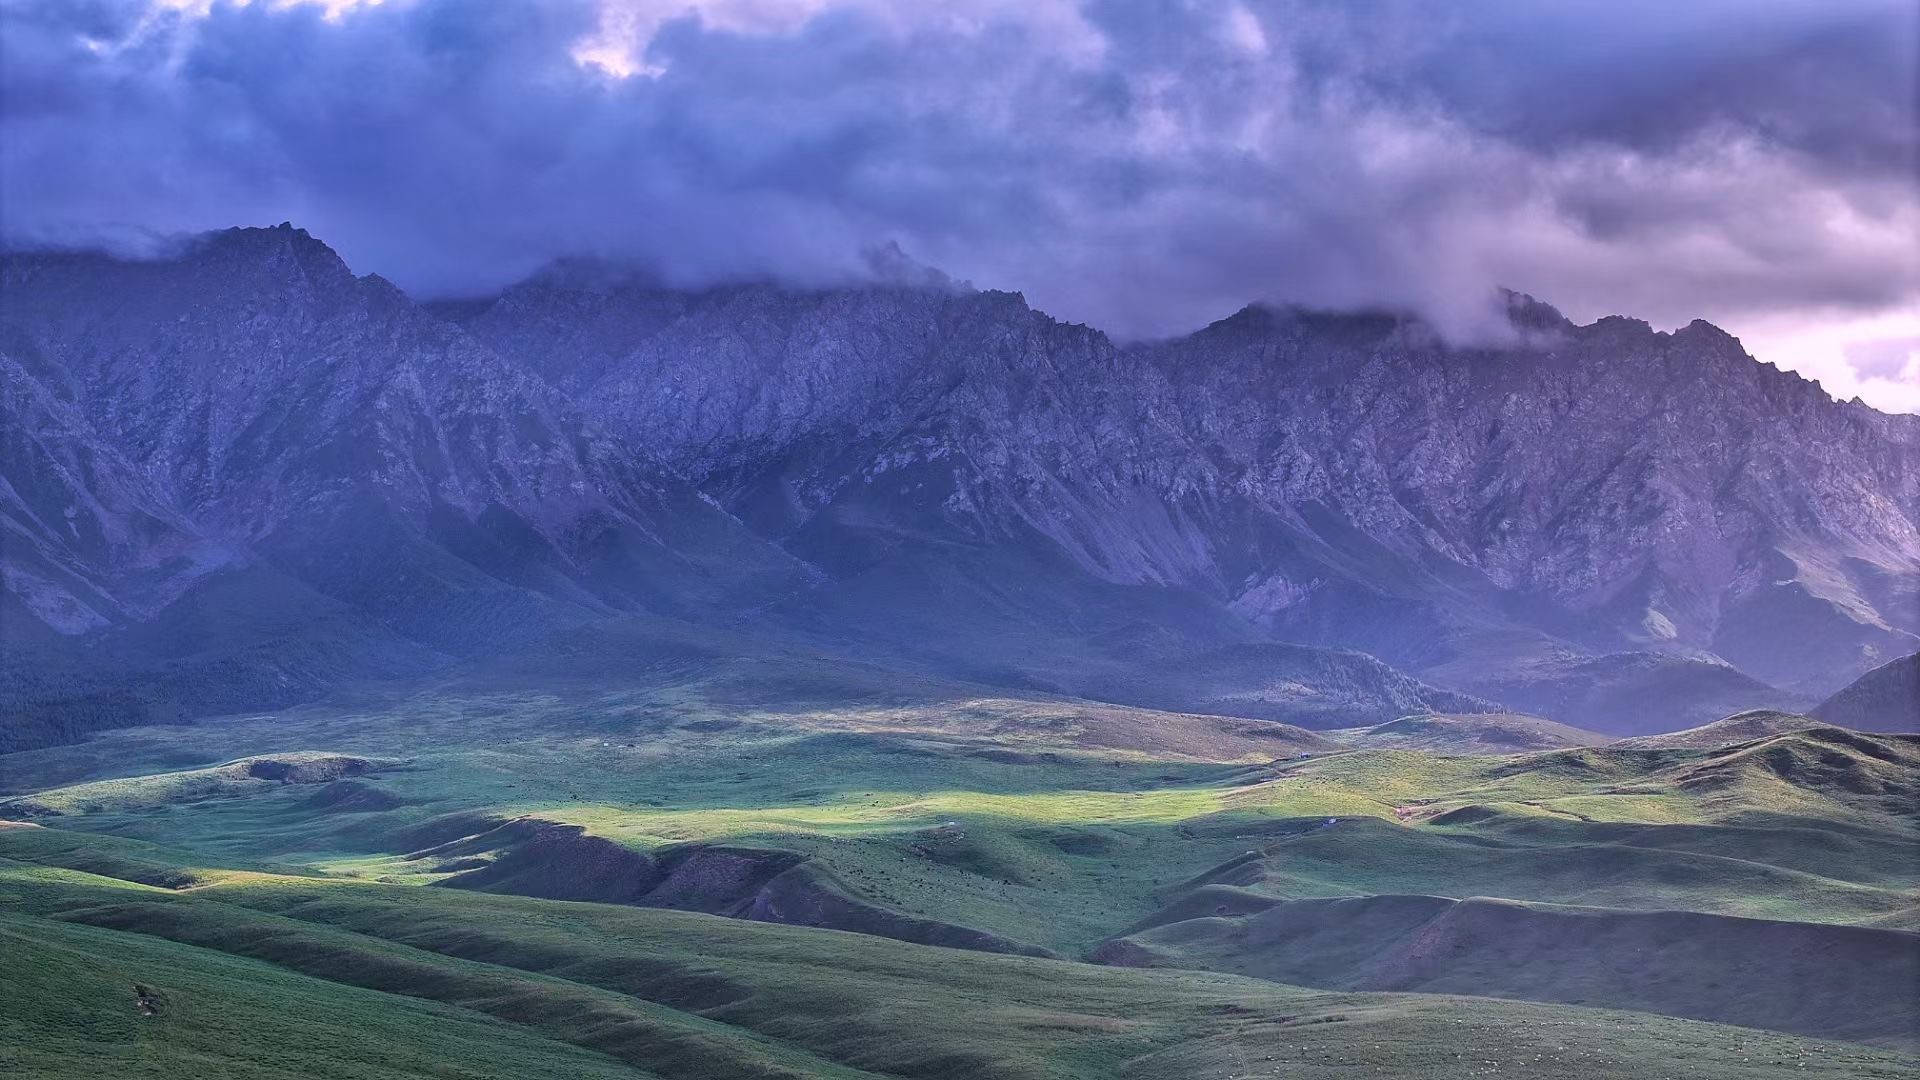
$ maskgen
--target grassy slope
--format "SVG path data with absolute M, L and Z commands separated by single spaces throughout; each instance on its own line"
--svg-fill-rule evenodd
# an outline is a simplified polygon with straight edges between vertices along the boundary
M 371 812 L 313 805 L 331 787 L 251 784 L 242 797 L 211 798 L 162 778 L 107 786 L 161 795 L 147 807 L 120 802 L 50 822 L 186 847 L 224 863 L 283 863 L 404 880 L 434 880 L 435 862 L 398 857 L 429 844 L 434 823 L 459 813 L 566 820 L 641 850 L 692 841 L 783 848 L 817 858 L 862 896 L 914 915 L 955 922 L 1073 955 L 1162 906 L 1166 891 L 1228 859 L 1329 817 L 1373 819 L 1292 842 L 1278 888 L 1294 896 L 1375 892 L 1474 895 L 1834 921 L 1871 920 L 1910 907 L 1920 848 L 1896 796 L 1853 790 L 1900 767 L 1858 755 L 1860 770 L 1802 784 L 1753 752 L 1579 749 L 1514 758 L 1445 758 L 1403 751 L 1362 751 L 1263 765 L 1160 760 L 1134 749 L 1087 744 L 1087 722 L 1059 719 L 1056 706 L 861 706 L 838 728 L 824 710 L 796 711 L 781 726 L 711 706 L 599 699 L 583 704 L 526 695 L 404 701 L 397 714 L 316 712 L 179 730 L 170 741 L 136 729 L 75 748 L 8 757 L 18 776 L 68 776 L 165 750 L 154 766 L 318 746 L 375 760 L 411 757 L 409 767 L 351 781 L 396 808 Z M 1856 752 L 1795 736 L 1772 745 L 1788 766 Z M 30 804 L 95 805 L 68 792 L 36 796 Z
M 329 1075 L 619 1075 L 612 1059 L 657 1076 L 860 1077 L 1243 1077 L 1251 1065 L 1283 1075 L 1317 1075 L 1339 1067 L 1402 1076 L 1552 1075 L 1633 1076 L 1684 1065 L 1686 1076 L 1900 1076 L 1915 1063 L 1865 1048 L 1633 1014 L 1459 998 L 1312 992 L 1232 976 L 1131 970 L 939 950 L 857 935 L 763 925 L 684 913 L 454 893 L 371 883 L 199 871 L 208 884 L 183 894 L 9 860 L 0 864 L 0 925 L 29 945 L 12 953 L 43 982 L 65 986 L 54 1004 L 1 1010 L 40 1075 L 83 1075 L 117 1051 L 135 1075 L 194 1075 L 192 1065 L 238 1075 L 280 1075 L 247 1059 L 302 1069 L 317 1061 L 344 1063 Z M 67 1042 L 76 1015 L 137 1033 L 130 1049 Z M 131 983 L 147 986 L 162 1006 L 158 1017 L 137 1017 Z M 0 830 L 0 852 L 25 831 Z
M 1900 930 L 1747 919 L 1683 912 L 1637 912 L 1492 900 L 1387 895 L 1278 902 L 1233 918 L 1195 911 L 1108 945 L 1106 955 L 1115 962 L 1220 970 L 1327 988 L 1467 993 L 1550 1002 L 1635 1008 L 1671 1015 L 1920 1049 L 1920 1005 L 1911 992 L 1920 982 L 1920 935 Z
M 238 907 L 309 922 L 325 911 L 332 932 L 419 942 L 426 930 L 394 921 L 408 910 L 459 926 L 460 941 L 553 922 L 563 910 L 632 921 L 611 937 L 573 920 L 553 937 L 502 948 L 558 957 L 587 939 L 603 955 L 644 923 L 694 917 L 418 888 L 443 879 L 446 866 L 401 855 L 516 814 L 572 822 L 641 851 L 709 841 L 785 849 L 812 857 L 863 899 L 1079 956 L 1205 882 L 1262 895 L 1441 894 L 1886 925 L 1910 921 L 1920 850 L 1912 825 L 1913 745 L 1826 730 L 1716 750 L 1575 749 L 1513 757 L 1445 757 L 1391 749 L 1333 752 L 1283 730 L 1278 746 L 1217 720 L 1019 698 L 935 697 L 878 686 L 834 707 L 831 687 L 795 687 L 778 713 L 751 706 L 781 691 L 738 676 L 659 692 L 543 694 L 459 691 L 168 730 L 115 732 L 90 743 L 0 758 L 0 784 L 15 792 L 87 784 L 17 802 L 12 809 L 60 809 L 44 829 L 4 830 L 20 859 L 163 885 L 189 884 L 224 911 L 181 926 L 219 938 Z M 226 778 L 209 790 L 202 770 L 248 756 L 283 757 L 319 750 L 379 765 L 367 774 L 305 784 Z M 760 942 L 828 941 L 808 968 L 846 969 L 861 950 L 913 948 L 858 936 L 702 919 Z M 922 991 L 929 1006 L 873 1040 L 919 1042 L 959 991 L 940 981 Z M 780 1005 L 756 1036 L 784 1044 L 825 1019 L 779 1026 L 777 1016 L 808 1016 L 799 998 Z M 149 900 L 118 902 L 114 925 L 151 934 L 161 926 Z M 1095 1055 L 1105 1076 L 1160 1052 L 1149 1039 Z M 1166 1020 L 1165 1037 L 1218 1038 L 1201 1019 L 1220 1002 Z M 172 880 L 181 865 L 237 868 L 273 876 Z M 769 985 L 815 979 L 763 970 L 752 996 L 773 1003 Z M 938 965 L 1037 962 L 942 951 Z M 797 1050 L 868 1069 L 872 1064 L 808 1043 Z M 694 955 L 711 967 L 718 945 L 702 937 Z M 662 1021 L 622 1016 L 609 1029 Z M 451 999 L 469 1008 L 493 992 Z M 655 953 L 627 965 L 660 965 Z
M 18 911 L 16 869 L 0 868 L 0 1073 L 24 1077 L 240 1077 L 285 1080 L 316 1075 L 371 1080 L 414 1077 L 519 1078 L 634 1077 L 647 1075 L 606 1057 L 462 1010 L 330 983 L 259 962 L 155 938 L 54 921 Z M 143 994 L 152 1014 L 142 1014 Z
M 1680 748 L 1711 749 L 1821 726 L 1819 721 L 1802 714 L 1761 709 L 1741 712 L 1701 726 L 1673 732 L 1621 740 L 1614 745 L 1623 748 L 1652 749 L 1671 749 Z

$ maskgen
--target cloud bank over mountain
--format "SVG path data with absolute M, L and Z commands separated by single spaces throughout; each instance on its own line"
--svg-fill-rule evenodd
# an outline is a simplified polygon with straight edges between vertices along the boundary
M 398 0 L 380 5 L 13 0 L 3 24 L 0 200 L 8 242 L 148 244 L 183 231 L 291 218 L 329 238 L 351 262 L 425 296 L 489 292 L 559 255 L 586 253 L 638 261 L 676 285 L 752 276 L 825 282 L 869 273 L 862 253 L 890 243 L 963 279 L 1018 289 L 1052 312 L 1135 337 L 1183 332 L 1257 298 L 1321 305 L 1414 307 L 1458 335 L 1483 332 L 1496 284 L 1544 295 L 1579 318 L 1625 310 L 1674 326 L 1703 315 L 1748 336 L 1757 353 L 1889 408 L 1920 409 L 1912 344 L 1920 338 L 1914 8 L 1902 2 L 1492 3 L 1457 11 L 1426 5 L 1003 2 L 899 6 L 860 0 L 707 0 L 675 3 Z

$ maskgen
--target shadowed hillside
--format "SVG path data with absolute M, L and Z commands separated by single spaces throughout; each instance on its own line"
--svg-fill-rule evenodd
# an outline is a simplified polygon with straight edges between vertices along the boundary
M 1632 1076 L 1675 1066 L 1707 1078 L 1803 1076 L 1892 1080 L 1913 1061 L 1870 1048 L 1631 1013 L 1457 997 L 1317 991 L 1215 973 L 1135 970 L 940 949 L 870 937 L 661 911 L 201 868 L 191 893 L 151 888 L 108 875 L 49 869 L 25 838 L 52 830 L 0 827 L 0 966 L 6 974 L 0 1061 L 36 1077 L 89 1077 L 133 1061 L 267 1079 L 326 1060 L 331 1074 L 387 1078 L 443 1075 L 454 1066 L 474 1076 L 623 1076 L 691 1080 L 709 1077 L 952 1080 L 967 1076 L 1226 1080 L 1251 1056 L 1287 1070 L 1334 1060 L 1403 1075 L 1457 1078 L 1484 1075 L 1490 1061 L 1512 1075 Z
M 1920 731 L 1920 652 L 1887 663 L 1866 673 L 1811 710 L 1811 715 L 1827 723 L 1860 730 L 1905 732 Z
M 1272 901 L 1263 909 L 1173 920 L 1107 943 L 1096 956 L 1111 963 L 1203 968 L 1327 988 L 1462 993 L 1627 1009 L 1911 1048 L 1920 1047 L 1920 1002 L 1911 991 L 1920 981 L 1920 935 L 1904 931 L 1777 922 L 1683 912 L 1636 912 L 1526 904 L 1505 900 L 1380 895 L 1347 899 Z

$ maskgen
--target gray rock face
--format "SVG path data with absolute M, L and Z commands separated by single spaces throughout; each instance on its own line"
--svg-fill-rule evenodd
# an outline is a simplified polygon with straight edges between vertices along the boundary
M 114 446 L 94 437 L 79 405 L 55 391 L 58 381 L 39 378 L 20 357 L 0 354 L 0 456 L 7 464 L 0 500 L 8 590 L 4 603 L 25 629 L 76 635 L 107 628 L 122 620 L 149 617 L 173 599 L 200 573 L 225 563 L 230 554 L 201 535 Z
M 1294 666 L 1382 701 L 1615 702 L 1594 673 L 1624 671 L 1695 711 L 1613 724 L 1622 730 L 1683 726 L 1708 708 L 1797 705 L 1920 641 L 1920 422 L 1830 400 L 1813 384 L 1751 361 L 1732 338 L 1701 322 L 1669 335 L 1624 318 L 1575 327 L 1545 305 L 1514 297 L 1514 341 L 1500 348 L 1453 349 L 1411 318 L 1251 308 L 1183 339 L 1128 347 L 1031 310 L 1018 295 L 958 288 L 939 278 L 829 291 L 751 284 L 684 293 L 587 263 L 556 267 L 487 302 L 421 306 L 376 277 L 357 278 L 318 240 L 285 226 L 214 233 L 167 260 L 133 263 L 91 254 L 20 254 L 0 262 L 5 641 L 9 658 L 63 656 L 98 638 L 132 650 L 167 636 L 169 664 L 246 654 L 276 680 L 353 667 L 365 653 L 442 658 L 500 649 L 579 621 L 641 611 L 728 625 L 964 677 L 1184 707 L 1281 715 L 1298 695 L 1276 667 L 1195 663 L 1277 641 L 1360 650 L 1420 675 L 1422 684 L 1345 652 Z M 261 643 L 334 634 L 297 666 Z M 270 631 L 233 611 L 296 612 Z

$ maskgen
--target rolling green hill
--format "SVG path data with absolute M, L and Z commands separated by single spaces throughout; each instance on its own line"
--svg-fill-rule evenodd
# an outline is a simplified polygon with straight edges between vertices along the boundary
M 1736 713 L 1711 723 L 1679 731 L 1620 740 L 1613 745 L 1623 748 L 1653 749 L 1682 748 L 1713 749 L 1821 726 L 1821 722 L 1803 714 L 1761 709 Z
M 1920 980 L 1920 934 L 1900 930 L 1771 921 L 1687 912 L 1650 912 L 1533 904 L 1503 900 L 1377 895 L 1333 899 L 1274 901 L 1262 910 L 1174 919 L 1102 946 L 1101 958 L 1120 964 L 1205 968 L 1327 988 L 1460 993 L 1633 1009 L 1916 1049 L 1920 1044 L 1920 1003 L 1910 991 Z
M 171 729 L 132 728 L 2 758 L 0 911 L 37 951 L 87 944 L 90 965 L 139 954 L 100 943 L 130 935 L 144 950 L 190 950 L 180 978 L 218 980 L 237 963 L 275 965 L 290 996 L 343 994 L 290 1017 L 292 1044 L 327 1047 L 371 993 L 422 1000 L 498 1035 L 500 1063 L 547 1051 L 656 1076 L 1230 1076 L 1247 1059 L 1311 1070 L 1357 1061 L 1395 1075 L 1471 1075 L 1492 1060 L 1514 1075 L 1636 1075 L 1675 1046 L 1698 1075 L 1742 1075 L 1763 1057 L 1769 1069 L 1875 1076 L 1911 1066 L 1874 1049 L 1900 1016 L 1867 1002 L 1846 1022 L 1848 993 L 1874 994 L 1859 954 L 1830 944 L 1865 934 L 1883 959 L 1908 940 L 1920 862 L 1914 803 L 1920 739 L 1817 728 L 1709 747 L 1577 746 L 1518 754 L 1484 753 L 1492 739 L 1544 737 L 1537 723 L 1495 717 L 1427 718 L 1373 735 L 1310 732 L 1270 722 L 1145 710 L 911 678 L 800 659 L 671 664 L 629 687 L 555 677 L 538 693 L 479 678 Z M 1431 896 L 1428 922 L 1478 896 L 1416 974 L 1361 985 L 1255 960 L 1271 951 L 1238 947 L 1307 902 Z M 134 983 L 160 990 L 183 1025 L 219 1025 L 178 1003 L 205 1000 L 245 1015 L 267 985 L 196 991 L 143 970 L 93 981 L 75 1010 L 140 1015 Z M 1409 956 L 1426 929 L 1369 930 L 1364 919 L 1286 959 Z M 1808 949 L 1831 959 L 1813 1012 L 1735 993 L 1781 964 L 1780 985 L 1809 985 Z M 79 1044 L 30 1035 L 34 1068 L 57 1076 L 101 1067 Z M 1703 943 L 1678 976 L 1619 960 L 1670 938 Z M 176 1050 L 136 1042 L 124 1054 L 162 1076 Z M 273 1076 L 265 1057 L 234 1047 L 218 1068 Z M 1449 753 L 1382 748 L 1432 734 L 1437 725 Z M 1128 971 L 1088 960 L 1225 969 Z M 1460 1058 L 1462 1029 L 1492 1056 Z
M 1494 1067 L 1513 1075 L 1636 1076 L 1657 1065 L 1709 1077 L 1785 1076 L 1898 1077 L 1915 1063 L 1868 1047 L 1622 1012 L 1443 996 L 1314 991 L 1221 974 L 1134 970 L 942 949 L 819 930 L 775 927 L 702 915 L 197 868 L 206 885 L 184 892 L 39 866 L 11 843 L 31 830 L 0 829 L 0 932 L 13 944 L 0 963 L 35 975 L 32 983 L 8 979 L 6 1060 L 48 1077 L 95 1075 L 105 1066 L 148 1075 L 295 1076 L 326 1062 L 331 1075 L 714 1077 L 1218 1077 L 1239 1076 L 1249 1060 L 1309 1076 L 1363 1062 L 1385 1075 L 1467 1077 Z

